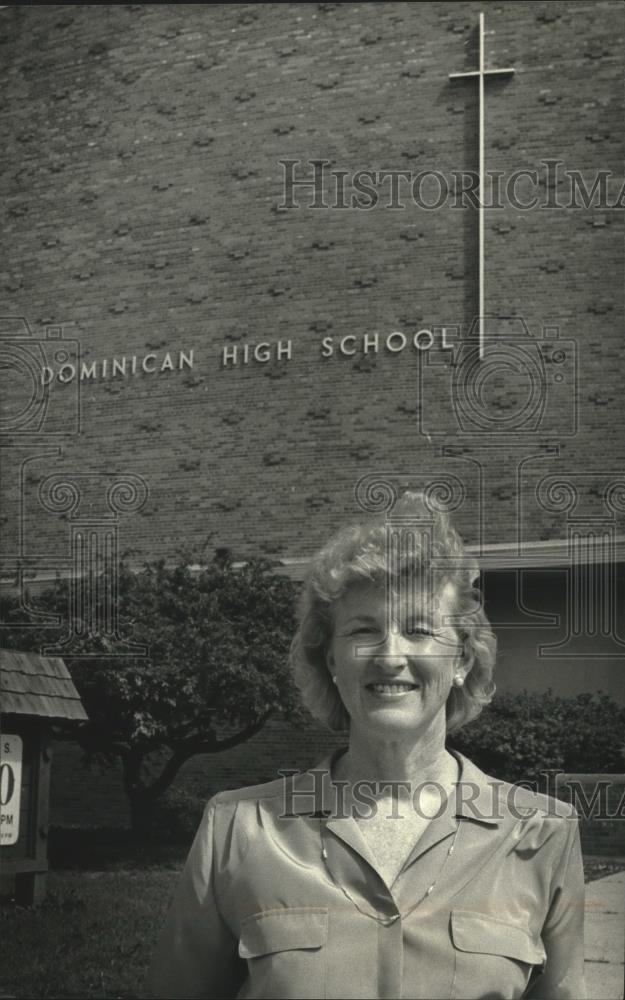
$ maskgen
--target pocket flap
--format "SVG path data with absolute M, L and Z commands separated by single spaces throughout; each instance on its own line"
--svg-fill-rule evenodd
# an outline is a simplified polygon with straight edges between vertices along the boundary
M 453 911 L 451 917 L 452 936 L 455 947 L 462 951 L 505 956 L 533 965 L 542 965 L 547 957 L 541 940 L 534 937 L 527 928 L 520 924 L 507 922 L 481 913 L 466 911 Z
M 287 908 L 278 910 L 271 910 L 252 915 L 244 920 L 240 930 L 239 955 L 246 959 L 282 951 L 298 949 L 318 949 L 325 943 L 327 936 L 328 910 L 323 908 Z

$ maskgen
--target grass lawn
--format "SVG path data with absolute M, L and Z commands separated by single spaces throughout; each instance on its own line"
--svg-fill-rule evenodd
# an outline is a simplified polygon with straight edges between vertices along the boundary
M 51 872 L 48 877 L 48 894 L 42 906 L 34 909 L 3 905 L 0 953 L 0 995 L 22 998 L 126 998 L 143 996 L 145 974 L 180 870 L 160 869 L 89 872 Z
M 49 873 L 47 898 L 41 907 L 32 909 L 3 904 L 0 952 L 0 995 L 21 998 L 133 998 L 143 996 L 146 972 L 180 869 L 174 862 L 141 870 L 135 867 L 120 868 L 118 859 L 111 871 L 58 871 Z M 590 881 L 623 869 L 625 864 L 590 858 L 586 863 L 586 880 Z

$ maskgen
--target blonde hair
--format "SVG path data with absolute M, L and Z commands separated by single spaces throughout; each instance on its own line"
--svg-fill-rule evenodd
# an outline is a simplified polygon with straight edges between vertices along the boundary
M 462 642 L 462 660 L 466 672 L 464 686 L 451 688 L 446 707 L 447 732 L 456 730 L 479 714 L 491 700 L 496 688 L 492 678 L 496 649 L 496 640 L 483 609 L 482 594 L 476 586 L 479 570 L 476 560 L 467 554 L 461 539 L 445 513 L 427 506 L 422 494 L 405 493 L 393 510 L 396 544 L 392 557 L 389 548 L 389 520 L 378 516 L 342 529 L 320 550 L 310 563 L 299 607 L 299 626 L 291 645 L 290 656 L 296 682 L 308 711 L 332 730 L 349 729 L 349 717 L 327 667 L 327 653 L 333 632 L 332 605 L 352 586 L 367 580 L 396 588 L 408 574 L 432 580 L 435 574 L 438 587 L 450 582 L 454 585 L 456 600 L 455 616 L 459 622 L 455 627 Z M 427 530 L 413 531 L 416 524 L 427 525 Z

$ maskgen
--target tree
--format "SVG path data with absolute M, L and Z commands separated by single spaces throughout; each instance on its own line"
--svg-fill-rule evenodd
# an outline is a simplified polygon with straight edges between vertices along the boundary
M 57 731 L 60 738 L 77 741 L 90 760 L 120 759 L 134 833 L 144 837 L 151 825 L 155 803 L 167 789 L 184 763 L 196 754 L 221 752 L 246 740 L 258 732 L 273 712 L 299 717 L 299 702 L 287 662 L 288 646 L 294 630 L 294 589 L 289 580 L 273 572 L 270 563 L 255 559 L 236 569 L 223 553 L 195 573 L 189 568 L 193 561 L 186 553 L 170 568 L 162 561 L 148 564 L 138 573 L 121 563 L 117 601 L 121 635 L 148 647 L 148 656 L 106 656 L 110 645 L 103 636 L 88 636 L 77 651 L 91 654 L 66 660 L 89 717 L 89 723 Z M 23 626 L 24 612 L 17 598 L 5 599 L 2 620 L 10 623 L 2 632 L 3 647 L 41 651 L 64 631 Z M 62 615 L 67 630 L 68 582 L 58 579 L 55 585 L 36 599 L 37 609 Z

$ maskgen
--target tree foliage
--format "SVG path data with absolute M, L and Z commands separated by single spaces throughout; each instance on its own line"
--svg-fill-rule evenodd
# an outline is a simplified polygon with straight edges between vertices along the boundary
M 124 562 L 120 567 L 117 605 L 120 635 L 148 648 L 148 656 L 111 655 L 119 646 L 102 635 L 85 633 L 85 638 L 73 640 L 72 657 L 65 660 L 90 718 L 88 724 L 59 731 L 62 737 L 78 741 L 90 758 L 121 758 L 125 788 L 130 798 L 134 826 L 141 827 L 141 817 L 168 787 L 181 766 L 194 754 L 218 752 L 240 743 L 256 733 L 274 711 L 298 717 L 299 703 L 287 663 L 288 646 L 294 630 L 294 588 L 288 579 L 275 573 L 270 563 L 255 559 L 236 569 L 228 558 L 218 557 L 196 572 L 189 569 L 194 560 L 184 553 L 172 567 L 159 560 L 134 573 Z M 64 622 L 61 630 L 20 625 L 26 616 L 18 600 L 4 598 L 2 646 L 39 652 L 67 630 L 69 583 L 60 579 L 34 602 L 39 610 L 59 614 Z M 155 775 L 147 765 L 166 753 L 165 763 Z

